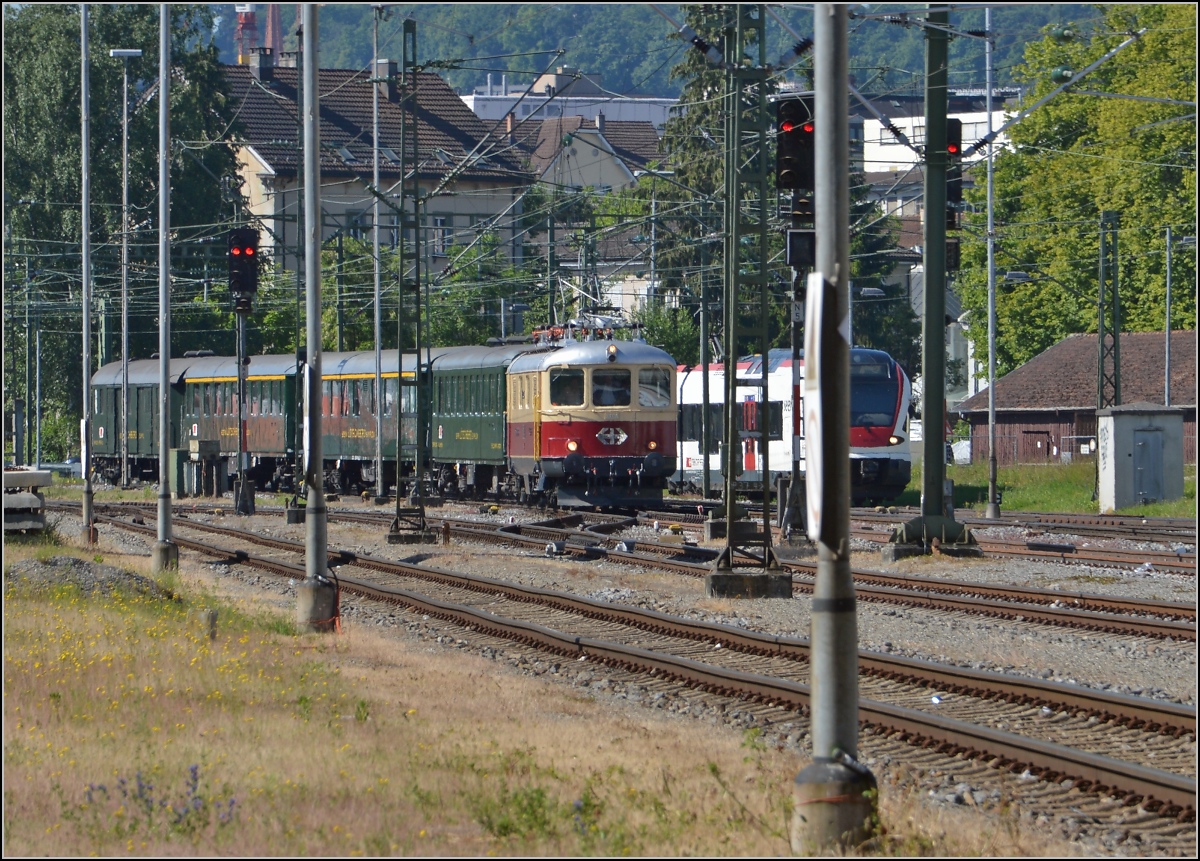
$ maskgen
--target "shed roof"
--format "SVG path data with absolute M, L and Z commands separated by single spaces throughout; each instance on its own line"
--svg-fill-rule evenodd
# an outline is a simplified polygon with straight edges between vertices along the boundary
M 1097 334 L 1076 334 L 1068 337 L 996 381 L 996 408 L 1000 411 L 1041 411 L 1061 409 L 1095 409 L 1097 404 L 1098 338 Z M 1165 369 L 1165 333 L 1142 332 L 1120 334 L 1121 398 L 1126 403 L 1144 402 L 1159 403 L 1163 402 Z M 1171 401 L 1173 406 L 1196 406 L 1196 331 L 1172 331 L 1171 336 Z M 988 409 L 987 389 L 961 403 L 956 411 L 961 414 L 984 412 Z

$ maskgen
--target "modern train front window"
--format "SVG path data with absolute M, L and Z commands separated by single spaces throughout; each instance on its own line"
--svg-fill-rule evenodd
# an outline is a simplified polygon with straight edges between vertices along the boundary
M 582 406 L 584 402 L 584 374 L 583 370 L 567 369 L 553 369 L 550 373 L 550 397 L 552 406 Z
M 631 374 L 628 369 L 593 370 L 592 377 L 593 406 L 629 406 L 631 399 Z
M 654 408 L 666 408 L 671 406 L 673 387 L 671 383 L 671 374 L 669 370 L 662 368 L 641 368 L 638 373 L 638 406 Z
M 894 424 L 900 393 L 900 381 L 897 375 L 890 374 L 890 366 L 883 364 L 852 365 L 851 406 L 851 425 L 858 427 L 887 427 Z

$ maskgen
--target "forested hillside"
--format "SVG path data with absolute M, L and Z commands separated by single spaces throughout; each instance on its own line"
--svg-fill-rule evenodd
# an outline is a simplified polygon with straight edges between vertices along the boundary
M 463 94 L 485 85 L 490 71 L 497 86 L 504 73 L 511 88 L 526 88 L 543 70 L 564 64 L 599 78 L 603 87 L 613 93 L 678 97 L 679 85 L 668 77 L 686 47 L 665 19 L 647 4 L 404 4 L 389 7 L 380 26 L 380 53 L 394 58 L 399 53 L 401 20 L 410 16 L 417 21 L 418 60 L 423 63 L 460 60 L 456 67 L 441 72 Z M 872 18 L 851 20 L 851 65 L 858 82 L 873 90 L 921 88 L 924 69 L 924 41 L 919 28 Z M 1022 61 L 1025 43 L 1036 40 L 1046 24 L 1072 22 L 1084 30 L 1104 20 L 1098 7 L 1079 4 L 1012 4 L 993 11 L 994 27 L 998 35 L 996 57 L 997 83 L 1012 83 L 1012 70 Z M 366 4 L 323 5 L 320 18 L 321 62 L 326 67 L 352 68 L 368 66 L 372 50 L 372 9 Z M 984 84 L 984 47 L 979 39 L 959 38 L 951 42 L 951 83 L 959 86 Z M 236 15 L 232 4 L 214 6 L 221 19 L 216 36 L 223 61 L 233 62 Z M 280 3 L 281 19 L 286 34 L 285 50 L 296 50 L 296 5 Z M 768 58 L 779 57 L 794 41 L 784 28 L 771 22 Z M 801 8 L 783 8 L 778 13 L 801 34 L 811 33 L 811 13 Z M 983 29 L 983 10 L 952 11 L 951 24 L 962 30 Z M 267 4 L 256 4 L 260 39 L 266 32 Z M 682 21 L 679 3 L 660 6 L 677 21 Z M 868 12 L 890 12 L 887 6 L 866 7 Z

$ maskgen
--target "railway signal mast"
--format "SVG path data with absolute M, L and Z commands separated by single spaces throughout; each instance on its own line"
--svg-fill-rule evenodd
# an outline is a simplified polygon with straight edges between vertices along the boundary
M 247 477 L 249 467 L 246 434 L 247 418 L 246 395 L 246 373 L 250 358 L 247 354 L 246 333 L 247 319 L 253 308 L 253 300 L 257 294 L 259 270 L 259 233 L 251 227 L 232 228 L 228 234 L 228 279 L 230 293 L 234 303 L 237 332 L 238 414 L 239 477 L 235 485 L 235 512 L 245 515 L 254 514 L 254 487 Z
M 777 138 L 776 187 L 780 192 L 792 191 L 790 210 L 791 227 L 786 234 L 786 262 L 792 269 L 793 290 L 792 305 L 792 403 L 801 404 L 800 354 L 802 349 L 806 274 L 815 265 L 815 167 L 816 139 L 815 94 L 807 94 L 777 102 Z M 792 434 L 792 474 L 786 501 L 780 493 L 781 523 L 789 539 L 799 534 L 797 528 L 802 525 L 804 508 L 800 493 L 803 486 L 801 468 L 803 437 L 800 410 L 794 406 Z

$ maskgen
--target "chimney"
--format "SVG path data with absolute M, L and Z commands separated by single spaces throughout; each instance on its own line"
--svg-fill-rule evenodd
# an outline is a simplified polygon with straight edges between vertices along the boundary
M 385 81 L 381 80 L 376 85 L 382 98 L 395 103 L 398 99 L 396 78 L 397 74 L 397 63 L 393 60 L 378 58 L 375 78 L 380 79 L 388 79 Z
M 487 75 L 487 84 L 486 95 L 491 96 L 493 95 L 493 84 L 492 73 L 489 72 Z
M 596 117 L 596 122 L 597 128 L 601 136 L 605 134 L 605 117 L 603 113 L 599 112 Z
M 274 53 L 270 47 L 259 47 L 250 53 L 249 68 L 254 78 L 263 82 L 269 82 L 273 79 Z
M 507 75 L 502 73 L 501 78 L 501 95 L 506 96 L 508 95 L 507 86 Z
M 515 114 L 511 111 L 507 113 L 505 120 L 507 140 L 510 145 L 515 144 Z
M 292 51 L 281 51 L 279 57 L 279 68 L 298 68 L 298 52 Z

